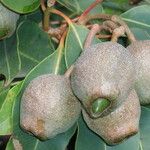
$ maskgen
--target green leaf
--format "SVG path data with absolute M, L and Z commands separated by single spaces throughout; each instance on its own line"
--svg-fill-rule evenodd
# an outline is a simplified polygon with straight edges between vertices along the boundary
M 141 6 L 135 7 L 122 14 L 121 16 L 123 19 L 124 20 L 127 22 L 130 27 L 137 27 L 145 29 L 149 29 L 150 27 L 149 22 L 150 24 L 150 18 L 147 17 L 150 15 L 149 8 L 150 10 L 150 6 L 148 5 L 143 5 Z
M 75 150 L 104 150 L 106 146 L 106 144 L 101 140 L 99 136 L 98 136 L 88 128 L 84 121 L 82 117 L 80 117 L 78 121 L 78 130 L 77 137 L 75 145 Z
M 7 144 L 6 149 L 7 150 L 14 150 L 14 147 L 12 142 L 12 138 L 10 138 Z
M 19 52 L 18 51 L 16 41 L 16 36 L 14 35 L 9 38 L 1 41 L 0 42 L 0 74 L 3 74 L 6 78 L 7 83 L 5 84 L 9 84 L 17 74 L 19 72 L 21 63 L 20 62 Z
M 150 109 L 143 107 L 142 106 L 142 110 L 140 124 L 140 142 L 139 146 L 140 144 L 140 149 L 143 150 L 149 150 L 150 132 Z
M 132 8 L 131 4 L 130 6 L 129 4 L 129 0 L 117 0 L 109 1 L 111 0 L 106 0 L 104 1 L 103 1 L 102 5 L 104 9 L 105 13 L 114 14 L 112 15 L 117 14 L 118 15 L 124 12 L 124 11 L 128 11 L 127 10 Z
M 25 18 L 31 21 L 33 21 L 37 23 L 40 23 L 42 21 L 43 17 L 43 13 L 41 9 L 37 9 L 39 10 L 33 12 L 29 14 L 24 15 Z
M 3 102 L 0 106 L 0 135 L 7 135 L 11 134 L 13 130 L 11 129 L 13 129 L 12 124 L 12 113 L 14 101 L 17 96 L 18 93 L 20 88 L 21 84 L 19 84 L 17 85 L 11 89 L 9 91 L 6 97 Z
M 0 93 L 4 85 L 4 80 L 0 80 Z
M 107 146 L 107 150 L 128 150 L 126 149 L 131 150 L 129 149 L 134 150 L 139 150 L 139 146 L 140 134 L 139 133 L 137 134 L 136 135 L 131 137 L 125 141 L 124 141 L 118 145 L 114 146 Z
M 138 40 L 146 40 L 150 39 L 150 28 L 149 30 L 145 30 L 140 28 L 131 28 L 131 30 L 135 36 Z
M 69 27 L 69 30 L 66 38 L 65 49 L 65 58 L 67 67 L 69 67 L 74 63 L 81 53 L 83 49 L 83 47 L 86 37 L 89 32 L 89 30 L 83 26 L 74 24 L 71 24 L 73 25 Z M 93 41 L 93 44 L 100 42 L 101 41 L 95 38 Z
M 18 46 L 19 52 L 21 59 L 21 70 L 18 76 L 24 77 L 30 70 L 45 58 L 51 54 L 53 53 L 54 49 L 53 45 L 51 42 L 51 40 L 47 34 L 43 30 L 39 28 L 38 24 L 35 23 L 30 21 L 23 21 L 18 28 L 17 33 Z
M 1 108 L 6 97 L 9 90 L 9 87 L 7 87 L 2 89 L 1 88 L 0 95 L 0 106 Z
M 88 33 L 88 29 L 85 28 L 85 27 L 77 25 L 74 24 L 72 28 L 70 25 L 69 30 L 66 38 L 65 49 L 65 55 L 66 63 L 67 67 L 71 66 L 79 56 L 83 49 L 83 45 L 84 41 L 85 40 Z
M 18 142 L 19 143 L 23 150 L 65 150 L 67 145 L 68 145 L 70 139 L 73 135 L 76 130 L 76 124 L 72 127 L 66 132 L 62 134 L 57 135 L 56 137 L 50 140 L 45 141 L 41 141 L 32 136 L 28 134 L 27 134 L 18 128 L 16 128 L 16 132 L 14 136 L 12 136 L 12 137 L 9 141 L 7 145 L 7 146 L 6 150 L 14 150 L 14 147 L 17 147 Z M 14 140 L 16 141 L 16 140 L 18 141 L 15 145 Z
M 9 8 L 13 10 L 14 11 L 18 12 L 19 13 L 27 13 L 31 12 L 35 10 L 39 7 L 40 3 L 40 0 L 1 0 L 1 2 Z
M 130 138 L 122 143 L 115 146 L 109 146 L 96 134 L 89 129 L 84 121 L 82 117 L 81 116 L 78 122 L 78 131 L 76 143 L 75 148 L 75 150 L 128 150 L 126 149 L 131 150 L 138 150 L 139 148 L 139 134 L 136 135 Z
M 93 0 L 86 0 L 88 1 L 82 0 L 57 0 L 58 2 L 59 3 L 65 7 L 69 10 L 73 12 L 77 15 L 81 14 L 90 4 L 94 2 Z M 103 12 L 103 8 L 100 4 L 98 5 L 94 8 L 93 9 L 90 13 L 91 14 L 99 13 Z

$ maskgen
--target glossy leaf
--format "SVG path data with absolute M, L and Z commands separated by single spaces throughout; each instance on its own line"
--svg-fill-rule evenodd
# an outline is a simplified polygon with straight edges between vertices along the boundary
M 9 90 L 9 87 L 1 89 L 0 94 L 0 106 L 1 108 L 6 97 Z
M 6 84 L 10 83 L 15 76 L 16 76 L 19 71 L 21 66 L 20 66 L 21 64 L 18 50 L 17 48 L 16 37 L 14 34 L 13 36 L 7 39 L 0 41 L 0 74 L 3 74 L 6 78 L 7 83 Z
M 58 2 L 69 10 L 75 13 L 75 14 L 79 14 L 78 15 L 82 13 L 90 4 L 94 2 L 93 0 L 86 0 L 88 1 L 82 0 L 57 0 Z M 101 5 L 100 4 L 96 6 L 90 13 L 91 14 L 99 13 L 103 12 L 103 9 Z
M 67 146 L 70 139 L 74 133 L 76 129 L 76 124 L 66 132 L 62 134 L 60 134 L 54 138 L 50 140 L 45 141 L 41 141 L 32 136 L 28 134 L 27 134 L 18 128 L 15 128 L 16 132 L 15 130 L 15 136 L 12 136 L 12 137 L 9 141 L 7 145 L 7 146 L 6 150 L 13 150 L 15 149 L 13 148 L 18 146 L 14 143 L 14 139 L 15 141 L 17 140 L 20 145 L 20 147 L 24 150 L 34 150 L 32 149 L 37 150 L 65 150 L 66 146 Z
M 1 0 L 1 2 L 9 8 L 13 10 L 14 11 L 18 12 L 19 13 L 27 13 L 31 12 L 35 10 L 39 7 L 40 3 L 40 0 L 12 0 L 14 1 L 10 0 Z
M 139 141 L 140 150 L 149 150 L 150 146 L 149 148 L 150 136 L 150 109 L 143 107 L 142 106 L 142 110 L 140 124 L 140 143 Z
M 104 150 L 106 148 L 106 144 L 101 140 L 99 136 L 98 136 L 88 128 L 83 119 L 82 116 L 81 116 L 78 121 L 78 130 L 76 142 L 75 146 L 75 150 Z
M 136 28 L 136 30 L 134 29 L 133 29 L 135 36 L 136 34 L 137 39 L 139 39 L 138 33 L 139 34 L 137 30 L 142 30 L 144 32 L 140 32 L 142 37 L 146 36 L 144 35 L 148 33 L 149 35 L 150 29 L 150 17 L 149 19 L 150 13 L 150 5 L 143 5 L 141 6 L 135 7 L 129 10 L 121 15 L 122 19 L 127 22 L 127 23 L 131 29 L 134 28 Z M 148 34 L 147 36 L 149 36 Z M 141 37 L 140 39 L 142 39 Z M 140 29 L 137 29 L 138 28 Z
M 75 150 L 125 150 L 129 149 L 134 150 L 138 150 L 139 148 L 139 134 L 136 135 L 130 138 L 122 143 L 115 146 L 109 146 L 96 134 L 89 129 L 86 124 L 82 118 L 83 117 L 81 117 L 78 122 L 78 132 L 76 142 L 76 146 Z
M 18 76 L 24 77 L 30 70 L 46 57 L 51 54 L 53 53 L 54 49 L 52 42 L 51 44 L 51 40 L 48 36 L 43 30 L 39 28 L 38 24 L 35 23 L 30 21 L 23 21 L 18 28 L 17 32 L 17 36 L 18 48 L 21 60 L 21 70 Z
M 150 28 L 149 30 L 145 30 L 140 28 L 131 28 L 131 30 L 135 36 L 138 40 L 146 40 L 150 39 Z
M 9 90 L 9 91 L 6 97 L 3 101 L 3 102 L 0 107 L 0 135 L 7 135 L 11 134 L 13 130 L 12 119 L 12 115 L 13 105 L 15 101 L 15 97 L 16 98 L 21 85 L 22 84 L 18 84 L 18 85 Z
M 109 1 L 111 0 L 107 0 L 103 1 L 102 5 L 104 9 L 105 13 L 113 14 L 117 14 L 118 15 L 128 10 L 129 9 L 133 8 L 131 7 L 133 6 L 129 5 L 129 0 L 117 0 Z
M 83 26 L 72 24 L 73 25 L 69 27 L 69 29 L 66 40 L 65 47 L 65 58 L 67 67 L 71 66 L 79 56 L 81 53 L 82 52 L 84 43 L 87 35 L 89 31 L 88 29 Z M 100 42 L 101 41 L 95 38 L 93 41 L 93 44 Z
M 86 37 L 88 33 L 88 29 L 86 29 L 86 28 L 82 26 L 74 25 L 73 28 L 74 26 L 74 30 L 70 25 L 66 40 L 65 47 L 65 56 L 67 67 L 71 66 L 79 56 L 81 52 L 83 49 L 83 44 Z M 73 44 L 72 42 L 73 40 Z

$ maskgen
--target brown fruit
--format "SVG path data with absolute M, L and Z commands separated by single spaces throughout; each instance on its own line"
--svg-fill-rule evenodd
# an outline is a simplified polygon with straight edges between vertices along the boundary
M 134 57 L 135 65 L 134 65 L 136 69 L 136 76 L 135 89 L 139 97 L 141 104 L 150 104 L 150 40 L 146 40 L 142 41 L 136 41 L 132 43 L 132 44 L 127 47 L 131 53 Z
M 106 143 L 110 144 L 111 145 L 117 144 L 124 140 L 125 139 L 137 133 L 138 132 L 140 115 L 140 107 L 139 100 L 135 91 L 133 90 L 129 95 L 126 101 L 118 108 L 113 112 L 106 116 L 102 118 L 92 119 L 83 109 L 82 111 L 84 119 L 90 129 L 96 133 L 104 139 Z
M 39 138 L 44 140 L 55 137 L 57 134 L 62 133 L 68 130 L 75 123 L 79 116 L 81 108 L 80 109 L 80 104 L 79 102 L 73 94 L 71 89 L 70 87 L 70 83 L 69 78 L 68 78 L 64 76 L 51 74 L 46 74 L 48 75 L 43 75 L 38 77 L 31 81 L 27 87 L 24 92 L 21 100 L 20 119 L 20 124 L 23 129 L 33 134 Z
M 74 69 L 71 75 L 71 83 L 74 94 L 77 96 L 82 103 L 85 109 L 89 114 L 90 116 L 95 118 L 100 117 L 107 115 L 113 111 L 121 105 L 126 99 L 130 91 L 133 87 L 134 80 L 134 76 L 135 72 L 133 67 L 131 55 L 127 49 L 117 43 L 111 42 L 105 42 L 94 45 L 88 47 L 90 48 L 85 49 L 74 65 Z M 94 105 L 99 105 L 98 107 Z

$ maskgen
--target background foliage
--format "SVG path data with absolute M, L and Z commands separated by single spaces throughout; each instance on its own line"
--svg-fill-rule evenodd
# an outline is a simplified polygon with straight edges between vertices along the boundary
M 140 130 L 138 134 L 130 138 L 124 142 L 116 146 L 109 146 L 98 136 L 89 129 L 84 122 L 81 116 L 76 124 L 66 132 L 57 136 L 53 139 L 43 142 L 40 141 L 36 138 L 22 131 L 19 126 L 19 106 L 21 97 L 24 90 L 32 79 L 42 74 L 58 72 L 56 73 L 63 74 L 70 65 L 74 63 L 79 56 L 83 49 L 83 43 L 89 31 L 87 28 L 81 25 L 71 24 L 68 30 L 66 39 L 63 47 L 59 47 L 48 34 L 42 30 L 40 25 L 43 15 L 40 9 L 40 0 L 0 0 L 3 4 L 12 10 L 21 14 L 18 23 L 16 31 L 12 37 L 0 41 L 0 136 L 10 135 L 9 141 L 5 150 L 11 150 L 19 148 L 19 146 L 25 150 L 65 150 L 70 140 L 73 136 L 75 150 L 146 150 L 150 149 L 150 106 L 142 106 L 142 111 L 140 123 Z M 150 39 L 150 1 L 144 1 L 137 5 L 129 5 L 129 0 L 105 0 L 102 5 L 99 5 L 91 11 L 92 14 L 99 13 L 107 13 L 120 15 L 124 21 L 128 24 L 138 40 Z M 80 15 L 94 0 L 58 0 L 55 8 L 62 11 L 70 17 L 74 17 Z M 53 21 L 61 19 L 57 16 L 53 14 L 51 17 Z M 95 44 L 101 40 L 95 39 Z

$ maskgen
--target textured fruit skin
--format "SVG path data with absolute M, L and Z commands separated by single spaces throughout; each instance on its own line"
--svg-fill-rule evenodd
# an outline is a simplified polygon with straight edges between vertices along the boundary
M 133 87 L 133 85 L 135 78 L 133 75 L 135 74 L 135 71 L 133 66 L 132 57 L 128 50 L 119 44 L 118 43 L 110 42 L 104 42 L 92 46 L 86 49 L 83 52 L 76 62 L 74 66 L 74 69 L 71 76 L 71 83 L 74 94 L 77 96 L 82 103 L 84 107 L 91 117 L 97 118 L 98 117 L 107 115 L 121 105 L 126 99 L 130 91 Z M 101 113 L 96 116 L 91 112 L 91 104 L 98 98 L 104 98 L 108 99 L 111 103 L 112 104 Z
M 3 39 L 11 36 L 14 32 L 16 28 L 16 24 L 18 19 L 19 19 L 19 15 L 18 14 L 13 12 L 14 11 L 11 11 L 5 7 L 1 4 L 0 5 L 0 19 L 1 17 L 0 22 L 0 39 Z
M 31 81 L 27 87 L 24 92 L 21 100 L 20 117 L 20 124 L 23 129 L 29 132 L 30 132 L 39 138 L 44 140 L 52 138 L 56 136 L 57 134 L 62 133 L 68 130 L 75 123 L 79 116 L 81 110 L 79 101 L 76 98 L 71 91 L 69 79 L 64 76 L 58 75 L 49 74 L 47 75 L 43 75 L 38 77 Z
M 141 104 L 150 104 L 150 40 L 145 40 L 143 41 L 137 41 L 132 43 L 132 44 L 127 47 L 127 49 L 129 49 L 131 53 L 134 57 L 135 63 L 136 72 L 136 76 L 135 89 L 139 97 Z
M 93 119 L 89 117 L 89 116 L 83 109 L 82 111 L 84 119 L 90 129 L 92 130 L 104 139 L 106 143 L 107 143 L 110 145 L 114 145 L 119 143 L 129 137 L 137 133 L 138 132 L 140 115 L 141 112 L 139 100 L 137 95 L 135 91 L 133 90 L 132 90 L 127 99 L 122 105 L 113 112 L 106 116 L 102 118 Z

